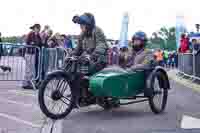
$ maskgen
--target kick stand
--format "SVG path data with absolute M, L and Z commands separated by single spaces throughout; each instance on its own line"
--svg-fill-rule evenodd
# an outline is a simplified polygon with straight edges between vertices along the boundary
M 57 120 L 48 119 L 50 118 L 45 118 L 44 122 L 43 123 L 41 128 L 40 133 L 54 133 L 54 129 L 56 121 Z
M 37 89 L 35 85 L 33 80 L 30 81 L 32 85 L 34 90 L 38 90 Z

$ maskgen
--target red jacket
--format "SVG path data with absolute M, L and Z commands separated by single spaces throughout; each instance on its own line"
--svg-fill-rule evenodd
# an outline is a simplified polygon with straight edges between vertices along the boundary
M 186 53 L 189 49 L 189 38 L 183 38 L 181 39 L 180 48 L 180 52 L 182 53 Z

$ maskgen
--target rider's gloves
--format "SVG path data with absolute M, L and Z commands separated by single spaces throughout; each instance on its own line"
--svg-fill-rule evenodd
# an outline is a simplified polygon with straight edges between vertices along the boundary
M 91 61 L 95 62 L 99 61 L 98 60 L 99 55 L 98 54 L 94 52 L 95 53 L 92 53 L 90 57 L 91 57 Z

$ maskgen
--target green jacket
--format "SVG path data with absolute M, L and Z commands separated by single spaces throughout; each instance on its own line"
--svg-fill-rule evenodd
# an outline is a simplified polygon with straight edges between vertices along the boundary
M 169 57 L 167 52 L 164 52 L 164 58 L 167 59 L 169 58 L 167 57 Z
M 81 55 L 84 51 L 88 51 L 89 49 L 90 53 L 90 54 L 103 55 L 105 55 L 107 52 L 108 46 L 106 40 L 106 38 L 103 32 L 99 27 L 95 27 L 95 28 L 92 33 L 92 37 L 90 38 L 85 37 L 82 35 L 80 35 L 80 38 L 76 48 L 75 49 L 75 54 Z

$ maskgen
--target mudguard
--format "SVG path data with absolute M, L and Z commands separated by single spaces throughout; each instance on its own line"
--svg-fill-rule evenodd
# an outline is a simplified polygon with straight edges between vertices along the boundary
M 72 78 L 69 73 L 65 73 L 67 72 L 63 70 L 54 70 L 56 71 L 49 72 L 47 73 L 46 78 L 47 80 L 47 78 L 55 75 L 59 75 L 59 74 L 65 77 L 70 80 L 72 79 Z
M 155 67 L 155 69 L 149 74 L 148 75 L 146 81 L 146 87 L 144 89 L 144 96 L 148 96 L 147 97 L 154 95 L 153 94 L 152 82 L 156 75 L 155 76 L 156 72 L 160 71 L 161 72 L 162 72 L 165 77 L 166 80 L 162 87 L 165 89 L 170 89 L 170 84 L 169 79 L 167 73 L 162 67 L 159 66 Z
M 81 96 L 80 95 L 80 88 L 81 88 L 79 83 L 77 83 L 81 81 L 78 79 L 80 76 L 80 75 L 68 73 L 66 71 L 62 70 L 56 70 L 52 72 L 50 72 L 47 74 L 46 79 L 48 79 L 48 77 L 51 77 L 55 75 L 61 75 L 67 79 L 72 89 L 72 94 L 77 97 Z

